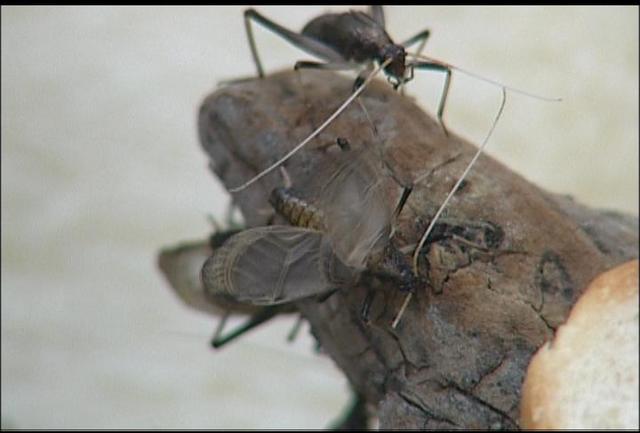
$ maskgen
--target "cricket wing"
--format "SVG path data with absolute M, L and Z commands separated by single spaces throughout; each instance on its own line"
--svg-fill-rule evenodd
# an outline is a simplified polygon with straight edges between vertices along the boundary
M 182 301 L 190 307 L 212 315 L 223 316 L 228 313 L 241 314 L 254 314 L 262 308 L 238 302 L 227 296 L 213 293 L 204 289 L 201 277 L 201 268 L 206 261 L 218 247 L 207 239 L 203 241 L 184 243 L 175 246 L 163 248 L 158 255 L 157 263 L 170 286 Z M 213 235 L 219 237 L 230 232 L 224 232 Z
M 225 294 L 238 301 L 258 305 L 271 305 L 295 301 L 303 298 L 326 293 L 343 285 L 352 284 L 357 277 L 356 273 L 342 264 L 332 252 L 330 242 L 318 231 L 288 226 L 270 226 L 248 229 L 233 236 L 204 263 L 201 274 L 205 290 L 219 294 Z
M 383 187 L 384 176 L 371 151 L 367 149 L 358 151 L 352 150 L 343 152 L 344 159 L 330 175 L 320 177 L 329 180 L 319 189 L 317 206 L 323 211 L 327 237 L 331 240 L 335 254 L 350 267 L 361 268 L 366 266 L 367 259 L 370 254 L 384 247 L 391 231 L 392 210 L 386 201 Z
M 224 314 L 225 309 L 210 301 L 203 288 L 199 276 L 200 269 L 206 260 L 212 253 L 212 248 L 206 240 L 197 243 L 183 244 L 169 248 L 164 248 L 158 256 L 157 262 L 160 269 L 174 291 L 183 302 L 192 307 L 210 314 L 220 315 Z

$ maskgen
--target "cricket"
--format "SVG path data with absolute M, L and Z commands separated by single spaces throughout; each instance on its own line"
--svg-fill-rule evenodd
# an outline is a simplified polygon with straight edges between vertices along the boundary
M 507 96 L 516 92 L 547 101 L 556 101 L 479 77 L 500 88 L 501 101 L 488 130 L 475 145 L 454 134 L 443 118 L 454 75 L 468 71 L 422 54 L 430 32 L 426 29 L 399 44 L 387 34 L 383 9 L 374 5 L 367 10 L 324 14 L 313 19 L 298 32 L 289 30 L 252 8 L 244 12 L 244 23 L 258 77 L 221 88 L 205 99 L 200 107 L 198 131 L 211 168 L 231 193 L 245 191 L 232 198 L 246 218 L 246 229 L 225 233 L 226 241 L 211 241 L 207 252 L 191 263 L 190 278 L 197 280 L 199 297 L 212 304 L 231 300 L 230 314 L 248 314 L 250 320 L 225 336 L 217 329 L 214 340 L 225 344 L 279 314 L 296 313 L 307 322 L 318 347 L 340 367 L 363 407 L 361 429 L 375 415 L 382 428 L 517 428 L 521 384 L 531 355 L 555 333 L 592 276 L 635 253 L 637 246 L 637 220 L 590 209 L 565 196 L 542 190 L 490 156 L 482 155 L 504 112 Z M 257 26 L 270 30 L 319 60 L 299 60 L 290 71 L 266 74 L 254 35 Z M 430 116 L 402 93 L 417 76 L 413 70 L 441 72 L 445 81 L 434 115 Z M 355 78 L 330 72 L 356 70 Z
M 394 282 L 399 290 L 410 293 L 415 291 L 419 284 L 410 267 L 391 240 L 392 217 L 400 213 L 402 204 L 394 212 L 387 204 L 380 183 L 383 173 L 369 146 L 358 150 L 342 150 L 335 159 L 328 155 L 317 155 L 329 163 L 314 169 L 314 178 L 330 179 L 320 183 L 317 191 L 312 178 L 302 182 L 302 188 L 307 190 L 318 206 L 300 198 L 290 184 L 274 189 L 270 200 L 275 210 L 289 222 L 291 226 L 273 225 L 248 229 L 236 234 L 209 258 L 202 268 L 202 280 L 206 291 L 214 296 L 228 296 L 239 301 L 257 305 L 276 305 L 318 295 L 329 294 L 339 288 L 352 286 L 360 280 L 377 279 Z M 372 297 L 375 292 L 371 291 L 361 309 L 364 322 L 368 320 L 367 314 Z M 349 145 L 347 140 L 340 137 L 337 141 L 343 149 Z
M 400 44 L 395 44 L 386 31 L 384 11 L 380 5 L 370 6 L 370 12 L 354 11 L 324 14 L 310 21 L 299 34 L 276 23 L 253 9 L 246 10 L 244 14 L 245 26 L 251 52 L 260 78 L 264 77 L 264 72 L 257 49 L 251 23 L 255 21 L 310 54 L 325 60 L 325 63 L 306 61 L 297 61 L 293 69 L 346 70 L 360 70 L 354 85 L 354 91 L 333 114 L 305 139 L 279 160 L 243 184 L 228 190 L 232 193 L 241 191 L 278 167 L 314 138 L 348 107 L 365 89 L 372 79 L 383 70 L 395 90 L 414 79 L 414 69 L 432 70 L 445 73 L 445 80 L 437 111 L 437 118 L 446 134 L 443 118 L 453 70 L 495 85 L 502 89 L 547 101 L 560 101 L 562 98 L 551 98 L 530 93 L 481 76 L 454 65 L 422 55 L 424 47 L 430 34 L 430 30 L 423 30 Z M 419 42 L 418 50 L 414 53 L 407 52 L 406 48 Z M 407 61 L 407 56 L 415 60 Z
M 415 69 L 429 70 L 445 73 L 445 80 L 437 111 L 437 118 L 444 132 L 448 135 L 443 118 L 453 70 L 457 71 L 500 87 L 502 91 L 502 101 L 486 139 L 461 175 L 458 182 L 451 190 L 431 224 L 423 234 L 413 254 L 413 270 L 416 278 L 419 274 L 418 256 L 439 216 L 487 144 L 504 108 L 507 90 L 545 101 L 560 101 L 562 98 L 551 98 L 533 94 L 481 76 L 451 64 L 421 55 L 430 34 L 429 29 L 424 29 L 400 44 L 396 44 L 386 32 L 384 10 L 379 4 L 369 7 L 369 13 L 358 11 L 324 14 L 315 18 L 305 25 L 300 33 L 291 31 L 253 9 L 246 10 L 244 14 L 245 26 L 251 52 L 260 78 L 265 77 L 253 34 L 252 21 L 257 23 L 279 35 L 294 45 L 326 62 L 297 61 L 293 69 L 346 70 L 359 70 L 352 93 L 333 114 L 328 117 L 319 127 L 277 161 L 240 186 L 229 189 L 231 193 L 240 192 L 281 165 L 313 139 L 345 110 L 360 95 L 379 72 L 383 71 L 394 89 L 398 89 L 413 79 Z M 407 200 L 418 179 L 404 186 L 403 200 Z M 412 296 L 410 292 L 392 327 L 396 326 Z M 419 43 L 416 53 L 407 52 L 406 48 Z M 364 106 L 360 105 L 366 113 Z

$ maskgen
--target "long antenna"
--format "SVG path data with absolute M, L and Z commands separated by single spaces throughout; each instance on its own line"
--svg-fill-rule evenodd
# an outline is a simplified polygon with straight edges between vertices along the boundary
M 419 55 L 411 53 L 406 54 L 418 59 L 443 66 L 461 73 L 497 86 L 507 90 L 537 99 L 552 102 L 557 102 L 562 101 L 562 98 L 556 97 L 548 97 L 535 94 L 513 87 L 492 79 L 485 77 L 449 63 L 423 55 Z
M 502 114 L 506 101 L 506 91 L 504 87 L 502 90 L 502 102 L 490 130 L 482 144 L 478 149 L 476 153 L 465 169 L 464 171 L 432 219 L 430 224 L 424 233 L 413 255 L 413 269 L 416 276 L 418 275 L 418 257 L 420 252 L 440 215 L 443 211 L 458 188 L 478 158 L 485 148 L 493 132 L 498 121 Z
M 292 156 L 297 152 L 305 145 L 314 138 L 332 122 L 336 118 L 364 91 L 367 86 L 376 75 L 392 61 L 391 57 L 381 64 L 372 71 L 363 83 L 337 110 L 321 125 L 304 140 L 276 162 L 245 183 L 237 187 L 229 189 L 229 192 L 233 193 L 241 191 L 257 181 L 264 176 L 272 171 Z
M 413 254 L 413 269 L 414 275 L 418 276 L 418 263 L 419 253 L 422 249 L 429 235 L 433 229 L 439 217 L 476 161 L 485 148 L 502 114 L 506 101 L 506 88 L 502 87 L 502 101 L 491 128 L 478 150 L 465 169 L 432 219 L 428 227 L 425 231 Z M 399 322 L 412 297 L 412 292 L 410 292 L 405 299 L 401 308 L 392 323 L 392 328 L 395 328 Z

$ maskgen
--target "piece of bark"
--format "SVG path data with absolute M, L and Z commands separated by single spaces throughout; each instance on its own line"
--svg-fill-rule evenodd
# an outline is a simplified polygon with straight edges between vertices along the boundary
M 359 312 L 368 289 L 359 286 L 339 291 L 322 303 L 308 299 L 297 304 L 326 353 L 331 356 L 358 393 L 377 408 L 381 428 L 517 428 L 521 385 L 530 356 L 559 326 L 587 283 L 597 274 L 638 255 L 638 218 L 592 210 L 573 202 L 570 198 L 545 192 L 487 156 L 482 156 L 450 203 L 420 260 L 426 284 L 419 288 L 396 330 L 389 326 L 406 295 L 392 286 L 378 289 L 370 313 L 371 323 L 362 323 Z M 414 245 L 474 153 L 475 147 L 453 134 L 446 136 L 439 124 L 408 99 L 394 92 L 386 83 L 374 82 L 360 97 L 377 131 L 375 135 L 361 107 L 355 102 L 317 138 L 285 164 L 294 184 L 310 179 L 324 153 L 317 148 L 334 143 L 337 137 L 347 138 L 354 147 L 377 146 L 394 175 L 385 178 L 390 206 L 395 206 L 404 185 L 430 172 L 415 188 L 396 224 L 395 240 L 400 247 Z M 221 88 L 204 100 L 200 110 L 198 127 L 202 146 L 211 159 L 211 168 L 228 188 L 240 185 L 282 156 L 331 114 L 349 96 L 353 81 L 331 73 L 306 71 L 302 73 L 286 72 Z M 283 182 L 277 170 L 234 197 L 249 226 L 268 224 L 269 191 Z

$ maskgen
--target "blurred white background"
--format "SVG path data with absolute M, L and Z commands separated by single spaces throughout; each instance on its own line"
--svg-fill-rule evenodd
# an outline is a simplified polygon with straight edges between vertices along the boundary
M 160 247 L 203 237 L 210 229 L 206 214 L 223 217 L 229 198 L 210 173 L 197 139 L 196 116 L 199 104 L 219 80 L 255 74 L 243 27 L 242 7 L 80 7 L 2 7 L 2 427 L 35 428 L 243 428 L 274 427 L 322 428 L 341 411 L 349 396 L 346 383 L 329 359 L 315 355 L 306 328 L 292 346 L 284 341 L 293 319 L 281 319 L 215 354 L 207 345 L 216 321 L 181 305 L 155 267 L 155 256 Z M 549 103 L 512 95 L 487 152 L 542 187 L 572 195 L 586 204 L 638 214 L 638 7 L 546 8 L 388 7 L 387 28 L 398 42 L 427 27 L 432 31 L 425 53 L 491 78 L 540 94 L 563 97 L 563 103 Z M 455 73 L 446 115 L 449 127 L 477 143 L 485 134 L 499 104 L 499 89 Z M 264 29 L 255 32 L 266 69 L 271 72 L 310 57 Z M 261 12 L 295 31 L 327 8 L 323 7 L 259 7 Z M 441 90 L 442 74 L 418 73 L 408 90 L 432 114 Z

